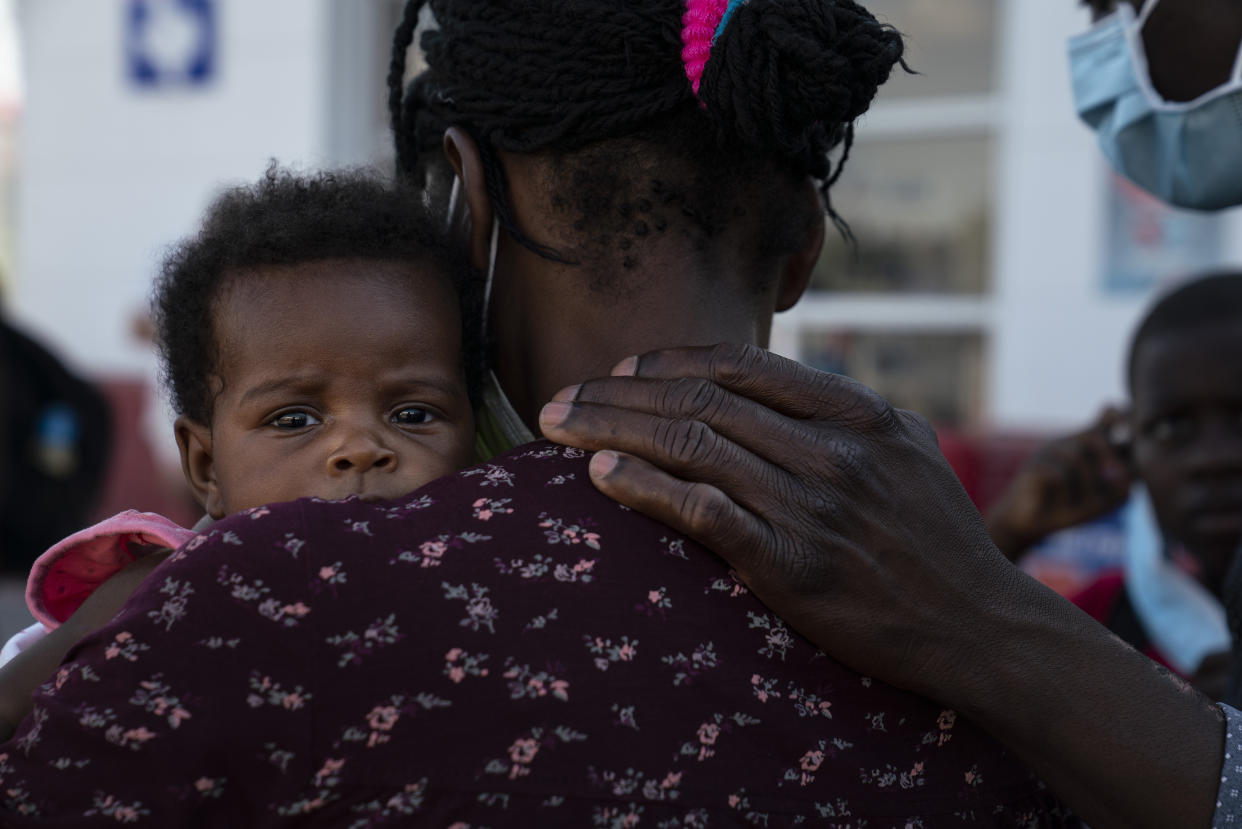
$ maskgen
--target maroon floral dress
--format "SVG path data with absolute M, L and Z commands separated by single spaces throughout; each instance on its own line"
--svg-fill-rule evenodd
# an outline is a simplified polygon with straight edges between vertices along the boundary
M 79 644 L 36 696 L 33 713 L 0 752 L 1 824 L 197 826 L 568 826 L 677 828 L 743 826 L 919 827 L 1078 825 L 1020 763 L 955 712 L 858 675 L 818 651 L 757 601 L 719 559 L 672 531 L 599 495 L 590 484 L 583 452 L 537 442 L 390 503 L 298 501 L 235 515 L 190 541 L 155 572 L 111 624 Z

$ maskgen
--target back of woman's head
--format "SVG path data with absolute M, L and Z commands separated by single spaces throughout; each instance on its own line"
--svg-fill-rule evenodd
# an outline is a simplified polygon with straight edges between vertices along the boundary
M 588 225 L 606 221 L 617 227 L 594 227 L 602 231 L 639 228 L 626 213 L 633 213 L 642 201 L 664 201 L 670 195 L 650 192 L 652 182 L 672 193 L 678 219 L 688 217 L 699 237 L 710 236 L 739 212 L 744 188 L 774 176 L 785 182 L 816 178 L 826 199 L 852 140 L 852 122 L 866 111 L 880 86 L 901 60 L 903 43 L 898 33 L 851 0 L 428 0 L 438 28 L 431 28 L 421 39 L 428 69 L 405 88 L 406 57 L 424 0 L 411 0 L 396 35 L 388 91 L 399 166 L 402 175 L 421 177 L 449 125 L 465 128 L 478 143 L 498 219 L 518 240 L 546 255 L 553 252 L 524 237 L 509 216 L 503 171 L 494 151 L 547 155 L 559 161 L 558 176 L 551 184 L 553 201 L 575 204 Z M 633 191 L 614 198 L 618 175 L 641 181 L 629 182 Z M 665 168 L 681 173 L 669 182 Z M 745 195 L 779 197 L 778 192 Z

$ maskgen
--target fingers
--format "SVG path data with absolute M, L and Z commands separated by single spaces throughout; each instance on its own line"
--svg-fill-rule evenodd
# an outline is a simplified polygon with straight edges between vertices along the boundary
M 792 418 L 840 421 L 855 428 L 891 426 L 894 411 L 883 398 L 863 385 L 841 375 L 824 373 L 754 346 L 735 344 L 721 344 L 716 346 L 673 349 L 649 353 L 637 358 L 628 358 L 616 366 L 613 373 L 660 379 L 695 377 L 707 379 L 735 394 L 755 401 Z
M 753 570 L 759 551 L 773 549 L 773 532 L 766 523 L 734 502 L 719 489 L 711 485 L 681 480 L 634 456 L 606 451 L 592 457 L 589 468 L 592 481 L 603 494 L 681 532 L 720 554 L 743 574 Z
M 593 417 L 571 417 L 560 424 L 556 436 L 545 431 L 549 438 L 585 448 L 614 448 L 632 452 L 660 463 L 633 440 L 644 436 L 628 433 L 631 428 L 640 428 L 658 421 L 629 418 L 624 413 L 637 412 L 672 421 L 696 421 L 707 425 L 712 431 L 781 468 L 796 470 L 805 459 L 807 445 L 815 439 L 802 422 L 790 419 L 763 405 L 733 394 L 710 380 L 698 378 L 681 378 L 662 380 L 632 377 L 617 377 L 594 380 L 558 393 L 553 401 L 570 403 L 577 407 L 594 406 Z M 618 443 L 617 438 L 626 439 L 628 447 Z M 606 441 L 603 432 L 595 429 L 608 429 Z
M 746 449 L 700 420 L 663 416 L 646 412 L 588 403 L 552 402 L 545 407 L 540 418 L 541 429 L 549 439 L 588 450 L 610 449 L 641 457 L 674 476 L 703 482 L 730 492 L 739 505 L 756 512 L 764 512 L 776 508 L 782 492 L 790 490 L 789 473 Z

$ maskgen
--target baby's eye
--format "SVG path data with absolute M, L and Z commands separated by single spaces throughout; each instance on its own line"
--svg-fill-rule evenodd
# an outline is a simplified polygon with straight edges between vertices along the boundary
M 392 415 L 391 419 L 393 423 L 401 426 L 407 426 L 420 425 L 428 422 L 434 419 L 433 415 L 425 409 L 413 406 L 407 406 L 398 410 Z
M 299 411 L 283 413 L 270 421 L 270 425 L 283 430 L 295 430 L 304 428 L 314 425 L 318 425 L 322 422 L 316 417 L 308 412 Z

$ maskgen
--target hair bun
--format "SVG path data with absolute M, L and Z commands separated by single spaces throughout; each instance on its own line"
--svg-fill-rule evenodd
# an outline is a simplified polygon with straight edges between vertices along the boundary
M 698 96 L 725 136 L 759 147 L 773 147 L 795 158 L 822 148 L 825 137 L 833 145 L 841 139 L 847 126 L 868 109 L 877 91 L 901 61 L 904 47 L 901 35 L 890 26 L 878 22 L 870 12 L 851 0 L 750 0 L 739 7 L 714 44 L 704 72 Z

